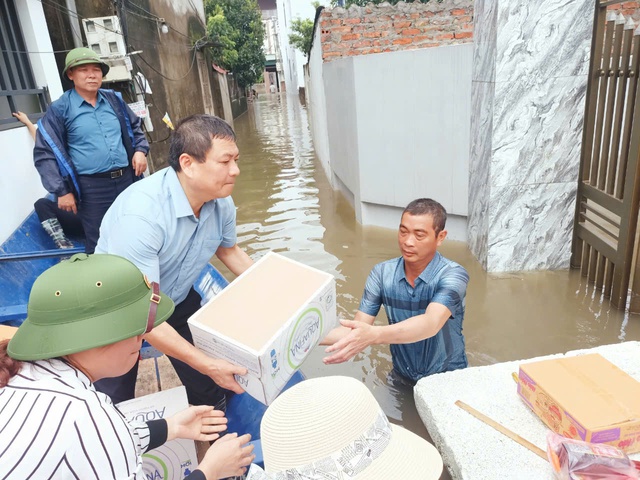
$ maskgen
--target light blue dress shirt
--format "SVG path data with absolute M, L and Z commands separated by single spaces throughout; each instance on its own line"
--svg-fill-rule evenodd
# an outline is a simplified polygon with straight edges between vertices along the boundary
M 95 252 L 119 255 L 132 261 L 150 280 L 158 282 L 161 290 L 177 304 L 183 301 L 201 271 L 220 246 L 227 248 L 236 245 L 236 210 L 231 196 L 206 202 L 201 209 L 199 219 L 195 216 L 175 171 L 169 167 L 135 183 L 119 195 L 104 217 L 100 230 L 100 236 Z
M 69 109 L 65 121 L 65 126 L 67 134 L 67 145 L 69 154 L 79 175 L 83 175 L 106 172 L 127 166 L 129 162 L 122 138 L 122 131 L 118 117 L 109 103 L 99 91 L 95 108 L 85 100 L 73 89 L 70 95 Z
M 390 345 L 394 369 L 403 376 L 416 381 L 427 375 L 464 368 L 468 365 L 465 349 L 465 343 L 462 331 L 465 308 L 466 289 L 469 278 L 467 271 L 461 266 L 436 252 L 435 256 L 415 281 L 415 288 L 410 285 L 406 278 L 403 258 L 401 257 L 377 264 L 368 277 L 359 310 L 368 315 L 376 316 L 383 304 L 390 324 L 395 324 L 417 315 L 423 314 L 430 303 L 438 303 L 447 307 L 452 314 L 438 333 L 434 336 L 415 343 Z

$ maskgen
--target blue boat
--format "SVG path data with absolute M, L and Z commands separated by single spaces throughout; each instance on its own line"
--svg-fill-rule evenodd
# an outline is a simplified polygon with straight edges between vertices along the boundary
M 71 238 L 75 248 L 69 249 L 58 249 L 42 227 L 35 213 L 31 212 L 23 222 L 0 246 L 0 325 L 19 326 L 27 316 L 27 306 L 30 290 L 37 277 L 47 269 L 72 254 L 84 252 L 84 246 L 81 239 Z M 266 410 L 265 406 L 245 393 L 233 397 L 227 405 L 228 431 L 242 435 L 249 432 L 252 436 L 256 456 L 255 463 L 262 465 L 262 453 L 259 440 L 260 434 L 260 422 Z M 216 268 L 209 263 L 200 274 L 194 286 L 203 299 L 209 300 L 227 286 L 229 282 L 224 278 Z M 148 344 L 144 344 L 141 354 L 143 358 L 155 358 L 157 368 L 157 357 L 163 355 Z M 302 375 L 298 370 L 290 380 L 285 389 L 303 380 Z

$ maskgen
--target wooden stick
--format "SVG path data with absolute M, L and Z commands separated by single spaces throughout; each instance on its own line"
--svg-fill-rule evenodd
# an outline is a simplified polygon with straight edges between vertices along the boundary
M 500 432 L 544 459 L 548 461 L 546 453 L 538 447 L 500 424 L 463 402 L 459 400 L 455 402 L 457 406 L 471 414 L 473 416 Z

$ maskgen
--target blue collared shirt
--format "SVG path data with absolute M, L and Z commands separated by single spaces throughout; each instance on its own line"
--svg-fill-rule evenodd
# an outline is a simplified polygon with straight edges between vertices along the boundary
M 122 138 L 121 126 L 117 116 L 113 109 L 102 93 L 99 91 L 95 108 L 83 99 L 76 91 L 72 89 L 65 125 L 67 136 L 67 149 L 79 175 L 84 175 L 105 172 L 127 166 L 129 162 Z
M 469 278 L 468 274 L 462 266 L 443 257 L 439 252 L 435 256 L 415 281 L 415 288 L 406 280 L 403 257 L 383 262 L 375 266 L 368 277 L 359 310 L 368 315 L 376 316 L 383 304 L 390 324 L 394 324 L 423 313 L 431 302 L 445 305 L 453 314 L 434 337 L 410 344 L 394 344 L 390 346 L 394 369 L 403 376 L 416 381 L 427 375 L 464 368 L 468 366 L 462 329 L 465 307 L 466 288 Z
M 99 240 L 95 252 L 120 255 L 132 261 L 150 280 L 158 282 L 161 290 L 177 304 L 184 300 L 201 271 L 220 246 L 227 248 L 236 245 L 236 210 L 231 196 L 206 202 L 201 209 L 199 218 L 195 216 L 175 171 L 169 167 L 133 184 L 120 194 L 107 212 L 101 224 Z

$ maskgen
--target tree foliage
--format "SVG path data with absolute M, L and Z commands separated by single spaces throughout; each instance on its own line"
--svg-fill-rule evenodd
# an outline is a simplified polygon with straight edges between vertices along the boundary
M 308 55 L 311 45 L 313 36 L 314 22 L 309 19 L 303 19 L 297 18 L 292 21 L 291 25 L 291 29 L 294 33 L 289 34 L 289 43 L 295 48 L 299 49 L 306 56 Z
M 217 45 L 212 48 L 212 55 L 215 62 L 233 73 L 241 87 L 247 87 L 257 82 L 260 78 L 264 69 L 265 57 L 263 52 L 264 28 L 259 7 L 256 0 L 205 0 L 205 10 L 207 21 L 207 34 Z

